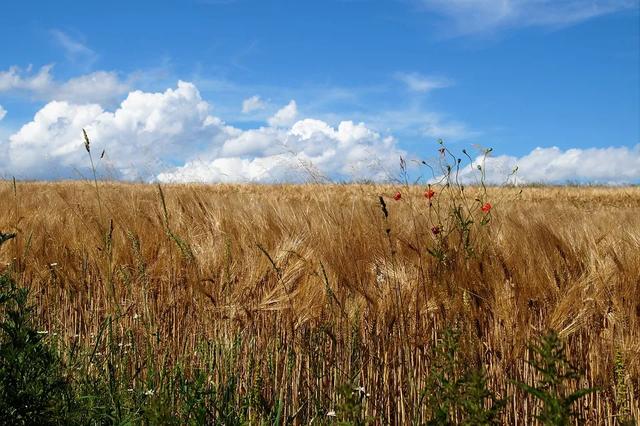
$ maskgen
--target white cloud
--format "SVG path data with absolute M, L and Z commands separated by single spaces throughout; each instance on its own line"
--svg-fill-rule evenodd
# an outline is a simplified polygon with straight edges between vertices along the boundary
M 638 4 L 636 0 L 593 0 L 589 1 L 581 0 L 418 0 L 425 8 L 448 18 L 452 21 L 458 33 L 469 33 L 487 31 L 508 27 L 523 26 L 564 26 L 580 22 L 588 19 L 622 10 L 637 8 Z
M 422 75 L 418 73 L 397 73 L 396 78 L 406 84 L 409 90 L 413 91 L 426 93 L 435 89 L 448 87 L 453 84 L 450 80 L 438 77 L 431 77 Z
M 232 157 L 217 158 L 209 161 L 199 160 L 192 161 L 174 170 L 158 174 L 158 181 L 163 182 L 179 183 L 184 182 L 222 182 L 226 183 L 241 182 L 266 182 L 293 181 L 301 177 L 291 176 L 295 170 L 296 164 L 291 161 L 291 157 L 283 155 L 273 155 L 275 156 L 250 158 Z
M 361 122 L 343 121 L 336 125 L 313 118 L 296 119 L 297 107 L 293 100 L 272 118 L 269 126 L 243 130 L 228 125 L 210 113 L 210 107 L 193 84 L 180 81 L 176 87 L 157 93 L 133 91 L 113 110 L 108 110 L 100 105 L 62 101 L 51 101 L 35 114 L 34 119 L 9 137 L 0 136 L 0 171 L 6 176 L 41 179 L 64 177 L 78 177 L 78 172 L 89 175 L 89 164 L 82 140 L 82 128 L 86 129 L 92 141 L 92 151 L 98 164 L 99 173 L 109 178 L 156 180 L 165 182 L 212 181 L 235 182 L 253 181 L 262 182 L 303 181 L 315 178 L 384 180 L 393 176 L 397 170 L 399 156 L 406 156 L 393 137 L 380 134 Z M 505 155 L 488 158 L 485 165 L 488 183 L 501 183 L 515 166 L 519 166 L 518 182 L 538 182 L 561 183 L 568 181 L 609 183 L 640 182 L 640 145 L 633 147 L 620 147 L 581 149 L 538 148 L 521 158 Z M 470 132 L 463 126 L 447 121 L 438 116 L 421 115 L 425 133 L 439 137 L 456 138 Z M 473 181 L 477 169 L 468 168 L 462 171 L 462 180 Z M 98 159 L 102 150 L 106 151 L 105 159 Z
M 1 104 L 0 107 L 0 121 L 3 120 L 7 113 L 7 112 L 2 106 Z
M 461 174 L 461 178 L 466 181 L 475 181 L 479 179 L 481 173 L 477 170 L 476 165 L 483 165 L 486 175 L 486 181 L 495 184 L 504 183 L 514 168 L 518 167 L 517 172 L 510 182 L 521 183 L 562 183 L 573 182 L 611 184 L 636 183 L 640 182 L 640 144 L 633 147 L 612 147 L 562 150 L 556 147 L 546 148 L 537 148 L 528 154 L 520 158 L 504 155 L 493 157 L 487 157 L 483 163 L 482 158 L 477 158 L 473 166 L 466 167 Z
M 24 70 L 18 67 L 14 66 L 5 71 L 0 71 L 0 92 L 21 94 L 41 100 L 67 101 L 77 103 L 112 103 L 130 90 L 129 84 L 121 80 L 115 72 L 99 71 L 79 76 L 62 82 L 54 79 L 51 73 L 53 65 L 46 65 L 34 73 L 31 66 Z
M 181 164 L 203 150 L 205 146 L 218 144 L 239 132 L 208 113 L 209 105 L 201 99 L 197 89 L 190 83 L 179 82 L 177 89 L 169 89 L 162 93 L 131 92 L 114 112 L 108 112 L 96 104 L 77 104 L 55 101 L 49 103 L 36 113 L 34 119 L 9 138 L 9 165 L 16 175 L 42 178 L 59 176 L 72 177 L 74 169 L 85 169 L 87 165 L 87 155 L 82 148 L 82 128 L 86 129 L 92 141 L 94 153 L 100 153 L 103 149 L 107 152 L 106 162 L 115 178 L 134 179 L 150 177 L 173 164 Z
M 297 107 L 295 100 L 291 100 L 286 106 L 276 112 L 276 114 L 268 119 L 268 123 L 273 127 L 286 126 L 292 124 L 295 120 L 298 114 Z
M 266 105 L 262 99 L 258 95 L 250 97 L 244 100 L 242 104 L 242 112 L 246 114 L 254 111 L 264 109 Z
M 40 69 L 36 74 L 32 73 L 32 67 L 30 66 L 24 71 L 15 65 L 4 71 L 0 71 L 0 92 L 6 92 L 16 90 L 21 90 L 38 93 L 48 90 L 52 84 L 52 79 L 50 72 L 52 65 L 47 65 L 40 68 Z
M 105 150 L 105 158 L 97 161 L 99 172 L 112 178 L 172 181 L 268 181 L 306 180 L 313 177 L 386 179 L 390 170 L 397 166 L 401 152 L 393 138 L 383 136 L 369 129 L 362 123 L 343 121 L 335 128 L 320 120 L 304 119 L 287 126 L 297 115 L 296 102 L 292 101 L 277 114 L 272 126 L 242 131 L 227 125 L 209 113 L 209 104 L 202 99 L 196 87 L 192 83 L 179 82 L 177 88 L 160 93 L 131 92 L 115 111 L 107 111 L 97 104 L 80 104 L 63 101 L 51 101 L 35 114 L 33 120 L 9 137 L 9 143 L 0 145 L 8 160 L 2 168 L 3 172 L 25 178 L 78 177 L 78 171 L 87 175 L 89 162 L 82 141 L 82 128 L 88 131 L 95 160 Z
M 112 101 L 114 97 L 119 97 L 129 90 L 129 85 L 121 81 L 116 73 L 112 72 L 99 71 L 73 78 L 58 85 L 52 89 L 50 97 L 56 100 L 64 100 L 77 103 L 102 102 Z
M 390 137 L 383 137 L 367 128 L 363 123 L 354 124 L 350 121 L 342 121 L 337 129 L 320 120 L 306 119 L 296 122 L 288 131 L 281 128 L 263 128 L 244 132 L 237 138 L 229 140 L 225 143 L 221 151 L 222 156 L 206 160 L 196 160 L 159 175 L 158 180 L 165 182 L 177 182 L 194 181 L 203 182 L 220 181 L 224 182 L 255 181 L 261 182 L 304 181 L 311 179 L 361 179 L 384 180 L 391 176 L 400 156 L 405 153 L 396 146 L 396 141 Z

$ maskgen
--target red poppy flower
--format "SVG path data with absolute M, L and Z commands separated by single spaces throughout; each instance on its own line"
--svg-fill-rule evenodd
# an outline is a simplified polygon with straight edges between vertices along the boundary
M 400 192 L 396 192 L 394 196 L 393 195 L 394 201 L 395 199 L 397 201 L 401 199 L 401 194 Z
M 425 191 L 424 196 L 429 200 L 435 196 L 435 194 L 437 193 L 430 188 L 429 189 Z
M 482 211 L 486 213 L 490 212 L 492 205 L 491 204 L 487 202 L 488 203 L 483 204 L 481 208 Z
M 438 235 L 441 231 L 441 228 L 438 226 L 433 226 L 431 229 L 431 230 L 434 235 Z

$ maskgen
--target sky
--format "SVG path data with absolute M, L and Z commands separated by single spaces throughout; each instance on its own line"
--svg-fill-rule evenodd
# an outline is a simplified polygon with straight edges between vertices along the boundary
M 84 179 L 92 174 L 83 142 L 82 128 L 88 133 L 100 178 L 169 182 L 280 182 L 312 180 L 389 180 L 397 177 L 401 157 L 406 158 L 411 178 L 429 179 L 432 172 L 420 167 L 421 160 L 437 166 L 441 138 L 456 156 L 465 150 L 479 163 L 484 149 L 493 148 L 490 158 L 484 160 L 487 181 L 502 183 L 517 165 L 517 182 L 640 184 L 640 1 L 634 0 L 221 0 L 55 1 L 5 0 L 0 7 L 0 178 L 37 179 Z M 472 166 L 462 174 L 476 180 Z

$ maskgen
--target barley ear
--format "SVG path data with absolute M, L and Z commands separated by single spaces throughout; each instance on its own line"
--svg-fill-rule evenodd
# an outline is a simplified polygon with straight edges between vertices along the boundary
M 84 145 L 87 152 L 90 153 L 90 141 L 88 137 L 87 133 L 85 129 L 82 129 L 84 138 Z

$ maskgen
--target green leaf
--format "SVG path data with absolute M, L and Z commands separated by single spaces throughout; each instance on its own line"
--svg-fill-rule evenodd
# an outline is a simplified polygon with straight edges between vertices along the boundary
M 548 401 L 552 399 L 550 395 L 543 391 L 521 382 L 516 382 L 516 384 L 520 387 L 526 392 L 544 401 Z

